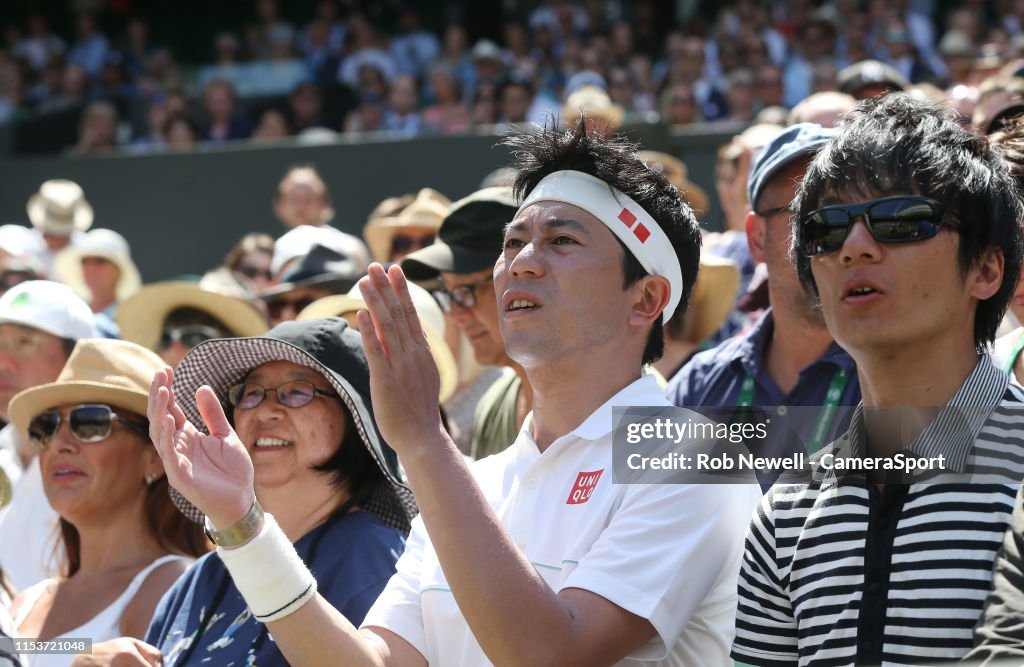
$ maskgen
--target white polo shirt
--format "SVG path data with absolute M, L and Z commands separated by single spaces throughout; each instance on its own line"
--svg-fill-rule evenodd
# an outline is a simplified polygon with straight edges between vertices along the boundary
M 612 406 L 669 406 L 653 377 L 646 376 L 624 388 L 577 427 L 541 453 L 528 431 L 533 417 L 529 414 L 512 448 L 472 464 L 475 479 L 512 538 L 552 589 L 578 588 L 590 591 L 651 622 L 658 634 L 622 664 L 638 661 L 668 665 L 728 665 L 737 601 L 737 580 L 747 521 L 761 494 L 757 485 L 612 484 Z M 417 518 L 395 574 L 362 623 L 390 629 L 418 649 L 432 665 L 459 667 L 491 664 L 476 641 L 452 594 L 421 519 Z

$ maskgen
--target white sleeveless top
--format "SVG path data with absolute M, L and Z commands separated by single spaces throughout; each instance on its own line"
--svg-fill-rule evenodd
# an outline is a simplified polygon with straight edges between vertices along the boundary
M 135 596 L 149 574 L 160 565 L 177 560 L 190 564 L 192 559 L 175 555 L 166 555 L 154 561 L 137 574 L 117 599 L 101 612 L 80 626 L 52 639 L 58 640 L 64 638 L 90 638 L 93 644 L 122 636 L 120 622 L 126 607 Z M 45 580 L 32 586 L 24 591 L 24 600 L 14 620 L 14 627 L 19 628 L 47 588 L 50 580 Z M 75 656 L 60 654 L 36 654 L 31 657 L 31 667 L 67 667 Z

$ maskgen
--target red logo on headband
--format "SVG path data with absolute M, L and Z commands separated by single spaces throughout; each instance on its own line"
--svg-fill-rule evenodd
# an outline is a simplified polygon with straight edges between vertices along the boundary
M 623 208 L 618 217 L 621 221 L 631 228 L 637 220 L 636 216 L 627 209 Z M 650 231 L 640 222 L 633 231 L 634 234 L 642 244 L 650 237 Z

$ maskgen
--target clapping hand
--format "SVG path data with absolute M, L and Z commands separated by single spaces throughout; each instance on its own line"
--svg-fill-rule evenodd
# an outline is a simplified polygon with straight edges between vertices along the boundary
M 254 501 L 253 480 L 253 465 L 249 454 L 230 424 L 219 401 L 209 386 L 201 386 L 196 393 L 197 406 L 209 433 L 205 434 L 188 421 L 182 409 L 176 404 L 172 390 L 173 370 L 167 368 L 155 374 L 149 393 L 148 412 L 150 435 L 162 460 L 169 483 L 208 517 L 216 529 L 227 528 L 243 518 Z

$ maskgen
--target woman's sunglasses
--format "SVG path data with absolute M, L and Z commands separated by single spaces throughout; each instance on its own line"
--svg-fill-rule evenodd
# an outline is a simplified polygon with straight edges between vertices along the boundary
M 338 398 L 335 394 L 319 389 L 309 382 L 300 380 L 285 383 L 275 388 L 269 388 L 250 383 L 240 383 L 229 388 L 227 395 L 229 403 L 234 407 L 245 410 L 255 408 L 263 402 L 268 392 L 276 392 L 277 399 L 280 404 L 290 408 L 297 408 L 307 405 L 318 395 L 329 397 Z
M 942 203 L 930 198 L 916 195 L 901 195 L 873 200 L 859 204 L 827 206 L 813 211 L 803 218 L 798 227 L 798 248 L 801 253 L 811 257 L 837 251 L 842 247 L 855 219 L 862 218 L 872 238 L 881 243 L 905 243 L 921 241 L 935 237 L 944 225 L 959 231 L 960 226 L 942 220 L 944 207 Z
M 75 440 L 82 443 L 96 443 L 104 440 L 110 436 L 114 421 L 118 421 L 149 440 L 148 427 L 120 417 L 110 406 L 102 404 L 83 404 L 71 408 L 65 418 L 58 410 L 51 409 L 37 415 L 29 422 L 28 431 L 30 442 L 34 449 L 40 452 L 48 448 L 50 442 L 59 430 L 62 422 L 66 419 L 71 433 Z
M 215 328 L 201 325 L 189 325 L 180 327 L 165 329 L 161 332 L 160 343 L 161 349 L 166 349 L 172 346 L 174 343 L 179 342 L 186 348 L 191 349 L 208 340 L 225 337 L 223 333 Z

